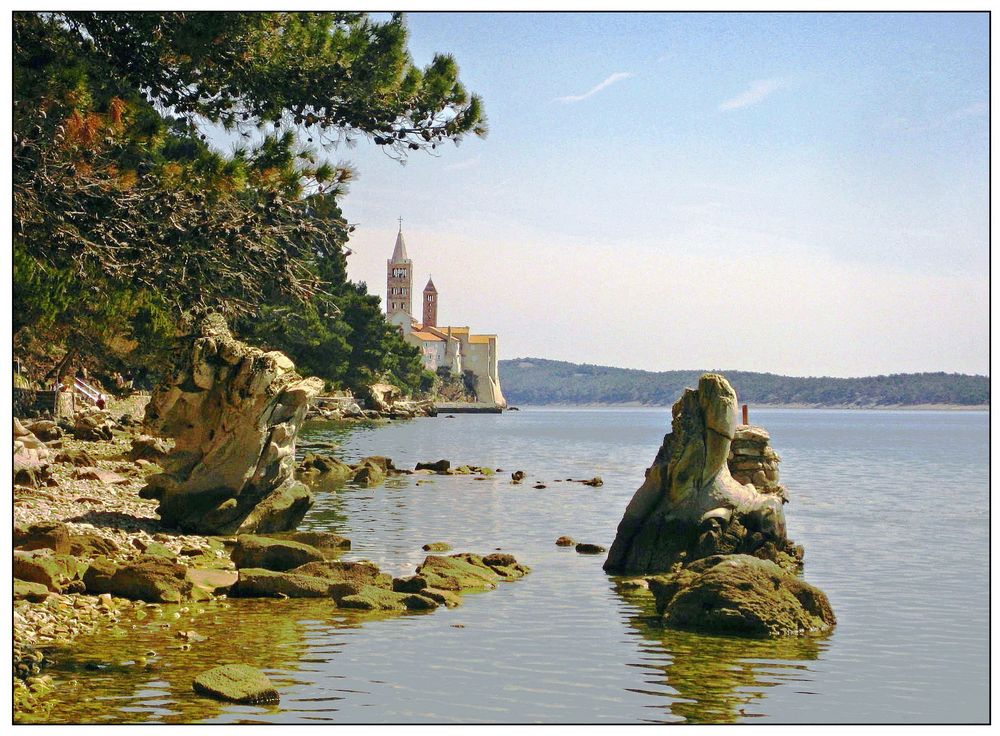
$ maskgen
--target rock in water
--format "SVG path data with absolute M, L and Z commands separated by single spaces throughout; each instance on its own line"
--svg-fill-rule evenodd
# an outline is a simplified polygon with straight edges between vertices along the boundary
M 248 665 L 236 664 L 216 667 L 197 676 L 193 682 L 193 689 L 198 693 L 223 700 L 246 704 L 271 703 L 279 703 L 279 695 L 271 682 L 264 673 Z
M 837 622 L 829 602 L 823 592 L 780 568 L 772 562 L 747 555 L 719 555 L 694 562 L 674 574 L 649 578 L 649 587 L 656 599 L 658 612 L 668 626 L 707 633 L 769 638 L 827 631 Z
M 727 461 L 736 431 L 737 396 L 725 377 L 716 374 L 702 375 L 697 390 L 687 389 L 672 409 L 672 431 L 666 435 L 652 466 L 646 472 L 646 479 L 629 503 L 604 566 L 609 573 L 648 573 L 669 571 L 673 565 L 716 554 L 747 553 L 792 565 L 801 554 L 786 538 L 782 493 L 761 493 L 752 484 L 744 485 L 733 478 Z
M 261 533 L 294 529 L 313 502 L 307 487 L 294 478 L 294 442 L 310 402 L 322 389 L 321 379 L 299 377 L 292 362 L 280 352 L 265 352 L 234 340 L 222 316 L 210 313 L 182 327 L 183 334 L 178 338 L 171 373 L 154 391 L 146 410 L 146 425 L 164 435 L 175 437 L 175 446 L 161 462 L 165 472 L 153 477 L 140 495 L 160 500 L 159 513 L 165 525 L 203 534 Z

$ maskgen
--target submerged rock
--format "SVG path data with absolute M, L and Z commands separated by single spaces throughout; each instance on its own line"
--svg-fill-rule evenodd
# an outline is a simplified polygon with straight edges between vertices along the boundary
M 604 567 L 607 571 L 617 573 L 650 573 L 670 570 L 673 565 L 716 554 L 751 553 L 794 566 L 797 550 L 786 538 L 782 496 L 776 493 L 761 493 L 752 485 L 744 485 L 733 478 L 728 463 L 732 443 L 737 431 L 736 419 L 737 397 L 729 383 L 719 374 L 703 374 L 696 390 L 687 389 L 673 407 L 671 432 L 667 434 L 643 483 L 627 507 Z
M 279 352 L 264 352 L 234 339 L 221 315 L 209 314 L 183 326 L 185 331 L 178 339 L 171 372 L 154 391 L 146 410 L 145 423 L 161 434 L 176 437 L 175 447 L 160 461 L 165 471 L 152 477 L 140 495 L 160 500 L 159 512 L 164 525 L 205 534 L 260 533 L 294 529 L 313 502 L 307 487 L 295 478 L 294 443 L 310 401 L 323 388 L 321 379 L 299 377 L 291 360 Z
M 193 682 L 193 691 L 218 699 L 244 704 L 279 703 L 279 695 L 270 680 L 258 669 L 242 664 L 231 664 L 214 668 L 197 676 Z
M 435 462 L 418 462 L 415 467 L 415 470 L 428 470 L 440 473 L 447 472 L 451 466 L 450 460 L 442 459 Z
M 347 464 L 331 456 L 308 453 L 296 471 L 296 478 L 311 485 L 320 483 L 333 484 L 345 482 L 353 476 L 355 471 Z
M 421 547 L 425 551 L 441 552 L 445 551 L 449 551 L 452 547 L 448 544 L 443 542 L 435 542 L 431 543 L 425 544 Z
M 770 561 L 747 555 L 717 555 L 699 560 L 673 574 L 648 578 L 649 587 L 656 599 L 657 609 L 667 626 L 707 633 L 771 638 L 826 631 L 837 622 L 826 595 Z
M 582 554 L 601 554 L 605 552 L 606 548 L 600 545 L 589 543 L 577 543 L 575 547 L 576 552 Z

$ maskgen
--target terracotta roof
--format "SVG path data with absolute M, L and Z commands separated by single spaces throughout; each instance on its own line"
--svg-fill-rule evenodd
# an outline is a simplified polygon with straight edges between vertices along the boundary
M 419 339 L 426 341 L 443 341 L 443 338 L 426 331 L 419 331 L 415 330 L 410 333 Z
M 477 344 L 484 344 L 488 343 L 492 340 L 496 340 L 496 335 L 470 335 L 468 339 L 470 343 Z

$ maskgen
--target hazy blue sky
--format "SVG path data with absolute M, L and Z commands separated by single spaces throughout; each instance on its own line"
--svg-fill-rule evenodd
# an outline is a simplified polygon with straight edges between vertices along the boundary
M 351 162 L 360 175 L 343 202 L 346 216 L 357 225 L 349 273 L 384 296 L 385 268 L 400 216 L 420 291 L 431 272 L 440 294 L 439 321 L 499 334 L 501 358 L 532 356 L 658 370 L 690 368 L 744 369 L 803 375 L 851 375 L 919 371 L 988 372 L 988 17 L 984 14 L 408 14 L 413 56 L 423 66 L 436 50 L 455 54 L 467 86 L 484 97 L 490 136 L 443 148 L 439 157 L 415 153 L 403 167 L 366 142 L 331 155 Z

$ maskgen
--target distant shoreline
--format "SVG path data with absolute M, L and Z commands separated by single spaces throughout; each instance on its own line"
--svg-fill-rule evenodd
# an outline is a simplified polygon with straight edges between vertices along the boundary
M 989 404 L 970 405 L 948 404 L 886 405 L 874 405 L 862 406 L 843 404 L 813 405 L 809 404 L 770 404 L 748 403 L 749 410 L 761 409 L 768 410 L 827 410 L 850 411 L 934 411 L 962 412 L 977 411 L 988 412 L 990 408 Z M 523 408 L 572 408 L 589 409 L 638 408 L 654 410 L 659 409 L 670 409 L 672 405 L 666 404 L 654 405 L 635 402 L 599 403 L 567 403 L 521 404 L 512 401 L 512 406 Z

